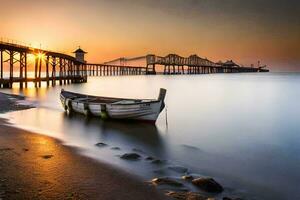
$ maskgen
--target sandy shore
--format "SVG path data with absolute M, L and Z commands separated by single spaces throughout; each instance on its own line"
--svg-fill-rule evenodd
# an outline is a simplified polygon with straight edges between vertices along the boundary
M 141 182 L 133 177 L 118 170 L 108 165 L 91 160 L 76 153 L 76 149 L 64 146 L 58 141 L 43 135 L 35 134 L 23 130 L 7 126 L 6 120 L 0 119 L 0 198 L 5 199 L 104 199 L 165 199 L 166 197 L 153 188 Z
M 168 198 L 154 188 L 142 182 L 135 177 L 112 167 L 106 164 L 97 162 L 89 158 L 84 157 L 78 154 L 76 149 L 62 145 L 59 141 L 46 136 L 15 128 L 10 126 L 6 120 L 0 118 L 0 199 L 97 199 L 106 200 L 123 199 L 164 199 Z M 0 111 L 2 112 L 10 110 L 15 107 L 14 103 L 7 100 L 7 96 L 0 93 Z

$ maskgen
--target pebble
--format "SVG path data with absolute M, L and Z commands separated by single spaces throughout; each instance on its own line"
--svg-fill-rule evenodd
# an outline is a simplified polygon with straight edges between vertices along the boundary
M 122 155 L 121 158 L 123 159 L 132 160 L 136 160 L 140 159 L 141 156 L 139 154 L 135 153 L 126 153 Z
M 150 156 L 149 156 L 144 159 L 146 160 L 154 160 L 154 157 Z
M 153 164 L 161 164 L 165 163 L 165 161 L 157 159 L 154 160 L 150 162 Z
M 110 149 L 115 150 L 122 150 L 118 147 L 113 147 Z
M 179 187 L 183 186 L 183 184 L 171 178 L 167 177 L 164 177 L 160 178 L 156 178 L 152 179 L 151 183 L 152 182 L 155 185 L 169 185 Z
M 107 144 L 101 142 L 94 145 L 97 145 L 95 146 L 102 147 L 107 146 Z
M 53 157 L 53 155 L 42 155 L 44 156 L 40 156 L 45 159 L 49 159 Z
M 191 181 L 192 179 L 193 181 L 194 177 L 190 175 L 184 175 L 186 176 L 182 176 L 182 179 Z

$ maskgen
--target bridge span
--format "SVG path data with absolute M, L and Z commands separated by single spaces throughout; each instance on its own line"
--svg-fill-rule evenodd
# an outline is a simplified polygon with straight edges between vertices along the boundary
M 266 66 L 262 66 L 254 67 L 253 65 L 249 67 L 241 66 L 235 63 L 231 60 L 224 62 L 220 62 L 216 63 L 207 59 L 208 58 L 202 58 L 196 55 L 192 55 L 188 57 L 184 57 L 174 54 L 170 54 L 164 57 L 151 54 L 134 58 L 119 58 L 105 63 L 107 64 L 121 66 L 146 66 L 143 68 L 144 74 L 162 74 L 166 75 L 183 74 L 199 74 L 222 73 L 235 73 L 258 72 L 266 72 L 270 71 L 266 69 Z

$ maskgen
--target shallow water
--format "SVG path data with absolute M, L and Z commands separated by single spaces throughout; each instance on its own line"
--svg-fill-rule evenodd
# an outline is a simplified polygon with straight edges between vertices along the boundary
M 51 88 L 29 89 L 20 90 L 16 88 L 6 91 L 17 94 L 22 93 L 37 104 L 38 108 L 7 114 L 6 116 L 21 127 L 40 131 L 48 135 L 61 139 L 64 143 L 81 148 L 83 154 L 112 164 L 127 171 L 138 175 L 145 180 L 160 176 L 168 176 L 179 177 L 183 174 L 170 170 L 169 166 L 180 166 L 188 168 L 188 172 L 208 176 L 212 176 L 225 187 L 225 194 L 241 196 L 250 199 L 300 199 L 299 187 L 300 183 L 300 126 L 299 122 L 300 74 L 279 73 L 253 74 L 223 74 L 176 76 L 135 76 L 113 77 L 90 77 L 87 84 L 70 85 L 62 86 L 67 90 L 97 95 L 136 98 L 156 98 L 161 86 L 168 90 L 166 99 L 167 111 L 162 112 L 155 126 L 139 123 L 127 123 L 108 121 L 102 121 L 96 118 L 88 119 L 82 116 L 75 116 L 69 117 L 65 115 L 59 101 L 59 93 L 62 87 L 58 86 Z M 137 151 L 143 158 L 139 161 L 128 161 L 118 158 L 123 153 Z M 148 155 L 167 161 L 160 165 L 153 164 L 145 159 Z M 109 145 L 104 147 L 94 146 L 99 142 L 103 142 Z M 191 185 L 185 184 L 188 189 L 195 190 Z M 112 147 L 120 147 L 120 150 L 113 150 Z

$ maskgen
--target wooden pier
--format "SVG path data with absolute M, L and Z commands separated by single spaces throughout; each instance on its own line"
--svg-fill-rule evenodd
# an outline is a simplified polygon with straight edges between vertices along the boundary
M 81 83 L 87 81 L 86 67 L 85 63 L 80 62 L 73 57 L 65 54 L 44 50 L 21 45 L 14 44 L 2 42 L 0 42 L 0 88 L 11 88 L 14 83 L 19 83 L 20 88 L 27 87 L 28 82 L 33 82 L 36 87 L 41 86 L 41 82 L 46 82 L 47 86 L 54 85 L 58 82 L 60 85 L 70 83 Z M 32 58 L 34 64 L 33 71 L 33 77 L 29 77 L 28 63 L 28 59 L 29 55 L 33 55 Z M 9 70 L 8 76 L 5 76 L 4 69 L 6 63 Z M 18 75 L 15 75 L 17 71 Z
M 259 72 L 268 72 L 267 66 L 249 67 L 240 66 L 231 60 L 226 62 L 220 62 L 216 63 L 200 57 L 196 55 L 192 55 L 188 57 L 184 57 L 174 54 L 170 54 L 164 57 L 151 54 L 130 59 L 122 58 L 116 59 L 112 61 L 101 64 L 95 64 L 87 63 L 84 59 L 85 52 L 79 48 L 75 51 L 75 57 L 66 54 L 15 44 L 0 42 L 0 88 L 11 88 L 14 83 L 19 83 L 20 88 L 27 87 L 28 82 L 33 82 L 36 87 L 40 87 L 42 82 L 46 82 L 47 86 L 56 84 L 81 83 L 87 82 L 87 76 L 111 76 L 134 75 L 153 75 L 158 74 L 157 67 L 164 69 L 160 73 L 165 75 L 186 74 L 200 74 L 223 73 L 236 73 Z M 28 59 L 29 55 L 33 55 L 31 58 L 34 66 L 29 70 L 34 72 L 33 77 L 28 75 Z M 4 72 L 5 65 L 9 72 L 7 76 Z

